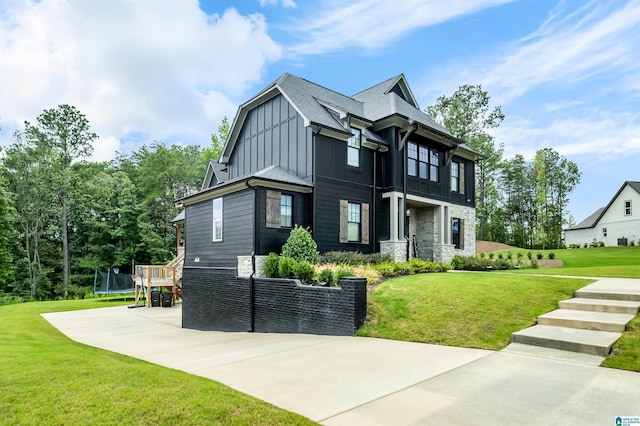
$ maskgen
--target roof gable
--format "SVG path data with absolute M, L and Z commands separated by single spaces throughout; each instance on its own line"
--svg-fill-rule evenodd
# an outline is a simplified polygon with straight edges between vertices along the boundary
M 222 164 L 215 160 L 210 160 L 202 183 L 201 190 L 203 190 L 212 186 L 222 183 L 227 180 L 227 174 L 226 170 Z
M 355 122 L 356 127 L 371 128 L 367 134 L 369 139 L 379 148 L 379 143 L 374 131 L 393 125 L 405 127 L 407 122 L 412 120 L 420 124 L 420 131 L 433 135 L 451 145 L 456 146 L 463 142 L 452 135 L 444 128 L 419 109 L 403 73 L 350 97 L 288 73 L 285 73 L 247 102 L 239 107 L 230 129 L 228 138 L 224 145 L 219 163 L 228 163 L 244 123 L 250 110 L 278 95 L 282 95 L 303 119 L 304 126 L 335 138 L 346 140 L 351 134 L 349 127 Z M 395 121 L 385 121 L 376 126 L 374 121 L 394 117 Z
M 588 217 L 581 222 L 575 226 L 566 230 L 573 230 L 580 229 L 591 228 L 595 227 L 603 216 L 609 209 L 627 185 L 640 194 L 640 182 L 636 181 L 625 181 L 623 184 L 612 198 L 606 207 L 601 208 L 597 210 Z
M 390 93 L 394 93 L 414 108 L 419 109 L 418 104 L 408 84 L 404 74 L 396 76 L 354 95 L 353 98 L 360 101 L 365 102 L 375 99 Z

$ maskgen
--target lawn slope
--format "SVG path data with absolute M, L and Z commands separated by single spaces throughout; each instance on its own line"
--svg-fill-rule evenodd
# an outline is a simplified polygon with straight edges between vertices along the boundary
M 74 301 L 36 302 L 0 307 L 0 425 L 42 424 L 61 425 L 141 425 L 280 424 L 316 424 L 307 419 L 241 393 L 216 382 L 121 355 L 83 345 L 72 341 L 60 333 L 41 317 L 40 313 L 102 307 L 108 303 L 89 300 Z

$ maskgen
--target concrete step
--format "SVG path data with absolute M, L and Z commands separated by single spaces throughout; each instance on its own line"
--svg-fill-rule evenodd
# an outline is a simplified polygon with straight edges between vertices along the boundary
M 615 289 L 599 288 L 589 288 L 592 286 L 588 286 L 575 292 L 575 297 L 580 298 L 602 299 L 628 301 L 640 301 L 640 289 L 632 288 L 619 288 Z
M 599 356 L 607 356 L 609 353 L 613 344 L 621 335 L 622 333 L 578 329 L 574 328 L 542 325 L 536 325 L 512 334 L 512 343 L 518 343 L 570 351 Z
M 542 315 L 538 317 L 538 324 L 542 325 L 564 327 L 568 327 L 580 329 L 613 332 L 623 332 L 627 323 L 633 319 L 635 315 L 631 314 L 626 314 L 586 311 L 564 309 L 558 309 Z
M 640 301 L 608 300 L 604 299 L 584 298 L 574 298 L 558 302 L 558 306 L 562 309 L 568 309 L 588 311 L 627 314 L 636 315 L 640 308 Z
M 501 351 L 516 354 L 556 360 L 594 366 L 599 366 L 606 357 L 587 354 L 563 350 L 517 343 L 511 343 Z

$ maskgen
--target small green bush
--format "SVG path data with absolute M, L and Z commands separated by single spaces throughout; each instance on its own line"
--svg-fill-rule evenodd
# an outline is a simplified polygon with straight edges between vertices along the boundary
M 394 262 L 385 262 L 374 266 L 374 269 L 382 276 L 386 278 L 395 276 L 396 274 L 396 263 Z
M 635 246 L 635 244 L 634 240 L 630 240 L 629 243 L 630 246 Z
M 483 252 L 481 253 L 480 253 L 479 257 L 481 258 L 485 258 L 486 254 Z
M 524 256 L 522 252 L 517 252 L 517 256 L 518 260 L 522 259 L 523 255 Z
M 315 270 L 311 264 L 304 260 L 297 263 L 294 267 L 294 274 L 297 279 L 303 282 L 307 283 L 311 283 L 314 279 L 315 274 Z
M 345 277 L 351 277 L 355 276 L 355 272 L 352 269 L 348 268 L 341 268 L 336 271 L 334 284 L 331 286 L 339 286 L 340 284 L 340 280 Z
M 531 262 L 531 268 L 534 269 L 538 269 L 538 263 L 536 259 L 532 259 Z
M 286 279 L 294 278 L 295 276 L 296 261 L 292 258 L 284 256 L 280 258 L 279 265 L 279 276 L 282 278 L 288 278 Z
M 331 286 L 334 284 L 334 275 L 332 270 L 328 268 L 326 268 L 321 270 L 317 277 L 318 281 L 322 283 L 326 283 L 326 285 Z
M 306 261 L 312 264 L 318 264 L 319 256 L 316 243 L 313 239 L 309 230 L 305 228 L 296 225 L 291 231 L 287 241 L 282 248 L 282 256 L 291 258 L 298 262 L 302 261 Z
M 509 252 L 511 251 L 507 252 L 507 259 L 512 260 L 513 257 L 511 252 Z
M 459 270 L 463 269 L 464 264 L 464 260 L 459 256 L 455 255 L 453 259 L 452 258 L 451 264 L 455 270 Z
M 533 257 L 531 252 L 529 251 L 527 254 L 528 259 L 531 260 L 532 260 L 532 256 Z
M 503 258 L 504 260 L 504 256 L 503 253 L 499 253 L 498 255 L 498 259 L 502 260 Z
M 271 278 L 275 278 L 279 277 L 279 269 L 280 257 L 275 253 L 271 252 L 268 256 L 263 265 L 263 270 L 266 277 Z
M 488 259 L 494 259 L 495 255 L 494 253 L 489 253 L 488 257 L 490 258 Z
M 539 260 L 543 259 L 543 254 L 540 252 L 539 251 L 536 255 L 537 259 Z
M 555 253 L 551 252 L 549 252 L 548 255 L 548 259 L 552 260 L 555 259 Z

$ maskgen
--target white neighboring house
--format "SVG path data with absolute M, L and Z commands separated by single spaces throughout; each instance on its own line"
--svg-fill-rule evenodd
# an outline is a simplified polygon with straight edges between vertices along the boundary
M 567 247 L 574 245 L 584 246 L 585 243 L 602 242 L 607 246 L 630 245 L 631 241 L 638 245 L 640 237 L 640 182 L 634 181 L 626 181 L 611 200 L 607 206 L 599 209 L 577 225 L 571 228 L 565 229 L 565 242 Z

